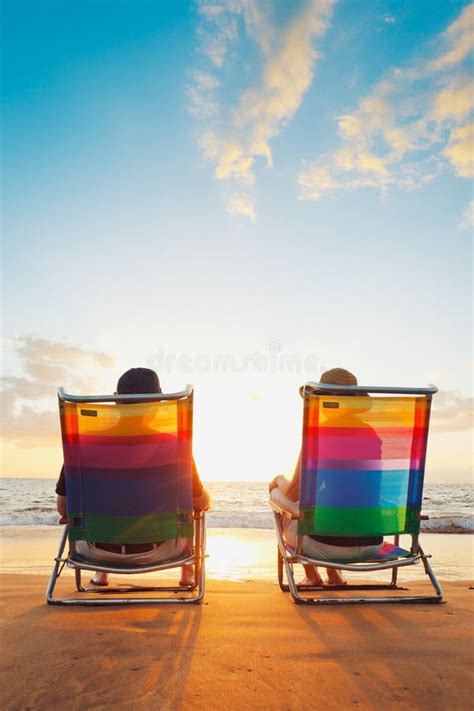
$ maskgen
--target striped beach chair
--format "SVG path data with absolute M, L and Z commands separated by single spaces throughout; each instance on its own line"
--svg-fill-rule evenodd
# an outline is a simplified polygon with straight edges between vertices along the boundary
M 421 513 L 424 473 L 431 400 L 438 388 L 400 388 L 340 386 L 308 382 L 300 391 L 304 402 L 299 501 L 299 513 L 290 513 L 271 501 L 278 544 L 278 577 L 281 589 L 290 592 L 296 603 L 323 604 L 357 602 L 441 602 L 443 592 L 419 543 L 420 523 L 423 517 Z M 397 586 L 397 573 L 399 568 L 421 563 L 434 588 L 436 594 L 427 596 L 377 593 L 369 597 L 357 595 L 307 596 L 295 582 L 294 564 L 307 564 L 355 572 L 392 570 L 391 581 L 386 584 L 345 585 L 341 590 L 406 590 Z M 369 537 L 394 536 L 394 542 L 385 542 L 375 560 L 365 561 L 355 560 L 337 561 L 317 560 L 301 554 L 304 535 L 347 537 Z M 297 519 L 296 548 L 290 548 L 283 538 L 283 522 L 285 517 Z M 407 533 L 411 538 L 410 550 L 400 548 L 399 536 Z M 288 583 L 284 582 L 284 570 Z
M 192 497 L 192 449 L 193 389 L 189 385 L 185 391 L 173 394 L 90 396 L 67 395 L 62 388 L 58 391 L 68 509 L 67 524 L 63 533 L 47 592 L 47 602 L 51 604 L 121 604 L 175 602 L 201 602 L 204 596 L 205 512 L 193 512 Z M 80 555 L 76 550 L 76 541 L 110 544 L 156 544 L 181 537 L 188 539 L 184 553 L 177 558 L 150 565 L 101 564 Z M 185 564 L 194 566 L 196 588 L 175 586 L 84 588 L 81 583 L 81 571 L 101 571 L 118 574 L 148 573 L 176 568 Z M 64 566 L 74 569 L 79 597 L 54 598 L 54 588 Z M 67 541 L 70 551 L 64 556 Z M 148 597 L 135 593 L 146 591 Z M 94 597 L 81 594 L 95 592 Z

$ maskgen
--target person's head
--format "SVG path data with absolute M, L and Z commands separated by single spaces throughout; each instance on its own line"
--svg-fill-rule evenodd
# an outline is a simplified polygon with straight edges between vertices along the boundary
M 155 371 L 147 368 L 138 367 L 127 370 L 119 379 L 117 385 L 117 394 L 145 394 L 156 393 L 160 394 L 162 392 L 158 376 Z
M 323 384 L 350 386 L 357 386 L 358 382 L 356 376 L 349 371 L 339 367 L 325 371 L 320 377 L 319 382 Z

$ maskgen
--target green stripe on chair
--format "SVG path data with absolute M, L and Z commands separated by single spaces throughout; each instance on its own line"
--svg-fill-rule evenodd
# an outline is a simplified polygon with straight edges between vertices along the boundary
M 419 508 L 407 506 L 405 532 L 411 534 L 418 534 L 420 530 L 420 517 L 421 511 Z
M 415 511 L 407 511 L 407 507 L 355 508 L 322 508 L 309 507 L 301 510 L 298 525 L 298 535 L 351 536 L 369 536 L 392 535 L 408 532 L 416 532 L 419 527 L 419 522 L 416 518 Z
M 115 516 L 103 516 L 88 514 L 69 514 L 68 518 L 69 524 L 68 534 L 71 541 L 84 540 L 91 542 L 118 543 L 146 543 L 193 536 L 193 530 L 192 509 L 180 513 L 181 520 L 177 520 L 176 512 L 157 514 L 146 516 L 119 517 Z

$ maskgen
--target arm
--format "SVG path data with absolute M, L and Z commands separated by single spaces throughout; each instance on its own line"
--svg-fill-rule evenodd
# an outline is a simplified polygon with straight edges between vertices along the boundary
M 198 473 L 195 463 L 193 458 L 193 509 L 196 511 L 204 511 L 209 509 L 210 505 L 210 496 L 206 489 L 203 486 Z
M 56 503 L 57 510 L 61 517 L 59 523 L 67 523 L 67 501 L 66 494 L 65 479 L 64 466 L 62 466 L 59 478 L 56 485 L 56 492 L 57 496 Z
M 270 493 L 270 503 L 276 506 L 284 512 L 298 515 L 299 509 L 297 501 L 290 500 L 287 493 L 290 483 L 284 476 L 277 476 L 271 483 L 269 487 Z
M 66 496 L 58 495 L 57 497 L 56 504 L 58 513 L 62 516 L 67 516 L 67 501 Z
M 280 475 L 274 478 L 269 485 L 269 492 L 271 493 L 273 489 L 278 488 L 291 502 L 298 502 L 299 492 L 300 469 L 301 455 L 300 453 L 292 479 L 289 483 L 285 476 Z
M 300 474 L 301 458 L 301 454 L 300 452 L 298 459 L 291 482 L 287 488 L 286 493 L 287 498 L 294 502 L 298 501 L 299 497 Z
M 60 524 L 67 524 L 67 501 L 66 496 L 57 495 L 56 506 L 57 506 L 57 510 L 61 517 L 59 521 Z

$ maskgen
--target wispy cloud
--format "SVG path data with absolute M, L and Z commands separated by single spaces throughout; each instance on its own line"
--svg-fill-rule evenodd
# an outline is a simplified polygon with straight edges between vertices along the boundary
M 213 96 L 214 90 L 218 88 L 219 82 L 212 73 L 200 71 L 194 71 L 192 74 L 193 83 L 187 89 L 187 95 L 189 100 L 188 107 L 190 112 L 199 119 L 203 120 L 208 119 L 216 115 L 218 110 L 218 106 Z
M 255 182 L 255 160 L 262 157 L 270 168 L 273 163 L 271 142 L 285 127 L 297 111 L 313 78 L 315 65 L 319 55 L 314 46 L 315 39 L 322 36 L 328 27 L 334 0 L 296 0 L 290 4 L 252 0 L 219 0 L 219 2 L 200 2 L 198 6 L 201 18 L 201 25 L 198 32 L 200 56 L 206 60 L 208 65 L 205 69 L 194 70 L 188 92 L 191 112 L 201 120 L 199 143 L 204 156 L 215 164 L 214 176 L 219 180 L 229 181 L 232 191 L 227 209 L 230 213 L 255 218 L 254 200 L 250 191 Z M 229 102 L 230 88 L 226 82 L 226 69 L 235 69 L 245 64 L 238 50 L 250 42 L 253 50 L 244 56 L 256 58 L 247 70 L 242 66 L 239 80 L 243 85 L 237 96 Z M 239 200 L 235 196 L 236 185 L 239 191 Z
M 214 3 L 203 0 L 198 0 L 198 9 L 204 21 L 198 29 L 198 35 L 200 43 L 200 51 L 210 62 L 214 68 L 222 67 L 230 46 L 237 39 L 238 33 L 237 18 L 241 11 L 241 2 L 237 0 L 218 0 Z
M 435 396 L 431 419 L 431 430 L 439 432 L 455 432 L 468 430 L 472 428 L 474 424 L 474 398 L 461 395 L 458 391 L 441 391 Z
M 445 46 L 443 51 L 435 58 L 431 61 L 430 68 L 435 71 L 451 67 L 457 65 L 467 58 L 474 48 L 474 4 L 471 4 L 464 9 L 459 18 L 450 25 L 442 36 L 441 39 Z
M 239 214 L 248 218 L 254 222 L 256 216 L 254 203 L 249 196 L 244 194 L 235 193 L 229 197 L 228 205 L 226 209 L 230 214 L 235 215 Z
M 379 83 L 371 94 L 361 99 L 357 108 L 352 112 L 340 115 L 337 120 L 340 145 L 332 154 L 320 156 L 316 161 L 307 161 L 298 178 L 301 199 L 317 200 L 329 193 L 366 187 L 378 188 L 384 196 L 392 185 L 410 190 L 436 178 L 439 173 L 450 168 L 460 177 L 470 177 L 473 173 L 473 128 L 470 118 L 474 108 L 474 90 L 468 63 L 474 45 L 474 4 L 470 4 L 435 42 L 424 48 L 424 58 L 406 67 L 393 69 Z
M 447 146 L 443 153 L 450 161 L 459 176 L 468 178 L 474 176 L 474 122 L 452 130 Z
M 462 216 L 462 219 L 459 225 L 460 229 L 474 229 L 474 200 L 471 200 L 468 205 Z
M 106 353 L 84 349 L 67 343 L 40 338 L 32 335 L 25 335 L 4 344 L 16 353 L 20 360 L 22 375 L 8 375 L 1 378 L 1 411 L 2 437 L 26 447 L 57 442 L 59 427 L 58 413 L 43 404 L 54 399 L 58 385 L 71 386 L 76 391 L 92 392 L 96 384 L 93 374 L 99 369 L 108 369 L 114 366 L 114 360 Z

